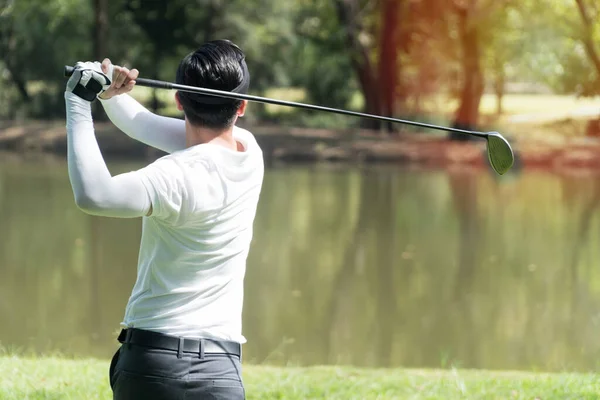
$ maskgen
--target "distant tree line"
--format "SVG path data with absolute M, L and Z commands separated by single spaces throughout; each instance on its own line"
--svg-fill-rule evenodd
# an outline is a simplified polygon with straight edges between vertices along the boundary
M 589 0 L 229 0 L 0 0 L 0 117 L 4 119 L 64 117 L 62 66 L 80 60 L 100 60 L 105 57 L 138 68 L 145 77 L 172 81 L 178 60 L 205 40 L 227 38 L 239 44 L 246 53 L 252 76 L 252 93 L 262 94 L 270 88 L 291 87 L 303 89 L 309 102 L 336 107 L 352 107 L 358 92 L 365 112 L 399 117 L 436 114 L 436 98 L 457 99 L 457 105 L 451 118 L 454 126 L 473 130 L 479 126 L 479 105 L 485 90 L 492 90 L 498 98 L 498 113 L 502 113 L 502 99 L 508 82 L 537 82 L 558 93 L 592 96 L 600 94 L 600 3 Z M 366 120 L 361 122 L 364 127 L 394 131 L 394 126 Z M 155 94 L 148 105 L 156 111 L 163 107 Z

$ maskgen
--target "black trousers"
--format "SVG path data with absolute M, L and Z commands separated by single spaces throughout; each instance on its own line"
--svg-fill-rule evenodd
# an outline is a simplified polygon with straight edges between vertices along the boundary
M 191 352 L 181 352 L 146 346 L 133 343 L 123 343 L 112 358 L 109 375 L 114 400 L 193 400 L 197 399 L 228 400 L 245 400 L 245 392 L 241 375 L 241 361 L 239 356 L 230 354 L 203 354 Z

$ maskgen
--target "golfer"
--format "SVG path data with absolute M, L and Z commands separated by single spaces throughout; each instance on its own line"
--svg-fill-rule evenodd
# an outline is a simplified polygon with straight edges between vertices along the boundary
M 102 62 L 78 62 L 65 91 L 68 144 L 68 171 L 77 206 L 88 214 L 110 217 L 129 218 L 142 217 L 142 233 L 137 270 L 137 279 L 126 307 L 118 340 L 122 343 L 111 363 L 109 377 L 115 400 L 146 399 L 245 399 L 245 393 L 241 375 L 241 346 L 246 341 L 242 333 L 243 280 L 264 173 L 262 152 L 251 133 L 234 125 L 244 113 L 248 102 L 210 96 L 177 92 L 174 99 L 185 120 L 154 115 L 127 94 L 134 86 L 139 71 L 113 65 L 106 59 Z M 230 41 L 220 40 L 206 43 L 184 58 L 177 69 L 176 81 L 180 84 L 244 93 L 249 89 L 249 74 L 242 51 Z M 141 169 L 114 176 L 110 174 L 96 141 L 90 103 L 98 97 L 113 123 L 129 136 L 169 154 Z

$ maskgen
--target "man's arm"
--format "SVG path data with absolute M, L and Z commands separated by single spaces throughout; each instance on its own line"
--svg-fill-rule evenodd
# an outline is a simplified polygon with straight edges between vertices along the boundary
M 114 125 L 126 134 L 132 138 L 157 149 L 170 153 L 180 150 L 185 149 L 186 140 L 185 135 L 185 121 L 180 119 L 161 116 L 154 114 L 148 110 L 133 98 L 127 94 L 122 94 L 113 97 L 107 100 L 100 98 L 102 104 L 106 113 Z
M 152 209 L 150 197 L 138 174 L 128 173 L 112 177 L 101 154 L 94 132 L 90 102 L 81 97 L 81 92 L 87 95 L 85 84 L 81 84 L 84 80 L 74 73 L 68 84 L 65 94 L 67 124 L 68 167 L 69 175 L 76 203 L 80 209 L 89 214 L 113 217 L 132 218 L 152 214 Z
M 123 67 L 112 65 L 109 59 L 105 59 L 102 64 L 103 73 L 109 73 L 112 68 L 112 83 L 108 89 L 101 94 L 99 98 L 108 116 L 115 126 L 132 138 L 153 147 L 169 153 L 184 149 L 186 144 L 185 129 L 185 120 L 160 116 L 151 112 L 126 93 L 132 90 L 139 72 L 135 69 L 130 70 Z

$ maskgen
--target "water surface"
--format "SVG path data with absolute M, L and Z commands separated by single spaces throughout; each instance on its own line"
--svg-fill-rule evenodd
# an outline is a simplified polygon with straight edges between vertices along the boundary
M 459 169 L 449 171 L 386 167 L 342 167 L 304 166 L 271 168 L 266 173 L 246 277 L 244 314 L 245 362 L 254 363 L 306 365 L 323 364 L 350 364 L 360 366 L 446 367 L 452 365 L 470 368 L 596 371 L 600 352 L 600 228 L 600 181 L 595 174 L 567 174 L 563 176 L 527 171 L 518 176 L 498 179 L 488 172 Z M 117 347 L 115 337 L 134 281 L 140 233 L 140 221 L 86 216 L 75 207 L 64 162 L 29 163 L 0 162 L 0 342 L 3 347 L 109 358 Z M 111 163 L 112 172 L 135 169 L 139 164 Z

